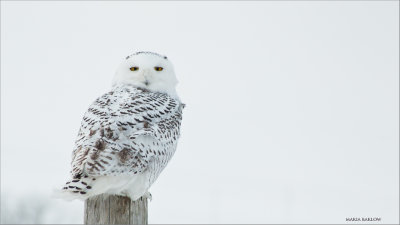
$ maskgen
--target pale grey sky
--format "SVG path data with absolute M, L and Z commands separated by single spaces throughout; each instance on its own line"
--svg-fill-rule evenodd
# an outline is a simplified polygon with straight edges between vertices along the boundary
M 174 158 L 151 189 L 154 198 L 149 207 L 149 223 L 345 223 L 345 217 L 382 217 L 382 223 L 399 223 L 399 1 L 357 1 L 294 1 L 175 2 L 101 1 L 15 2 L 1 1 L 1 182 L 2 210 L 10 213 L 17 203 L 45 202 L 50 211 L 42 221 L 49 223 L 64 222 L 82 222 L 83 203 L 49 199 L 52 188 L 60 187 L 68 175 L 71 152 L 83 113 L 95 98 L 109 89 L 115 69 L 124 57 L 138 50 L 153 51 L 167 55 L 174 64 L 179 81 L 178 93 L 186 105 L 182 127 L 182 135 Z M 58 218 L 60 214 L 68 217 Z

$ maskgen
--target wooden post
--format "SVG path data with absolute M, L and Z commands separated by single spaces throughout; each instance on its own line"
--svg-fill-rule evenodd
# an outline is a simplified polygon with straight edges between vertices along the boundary
M 84 224 L 148 224 L 148 203 L 146 197 L 142 197 L 135 201 L 133 201 L 128 197 L 113 195 L 102 194 L 89 198 L 85 202 Z

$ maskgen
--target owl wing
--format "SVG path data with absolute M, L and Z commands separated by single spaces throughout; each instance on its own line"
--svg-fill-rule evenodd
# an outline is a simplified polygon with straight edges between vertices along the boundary
M 165 94 L 151 92 L 141 89 L 124 86 L 116 88 L 100 97 L 92 104 L 84 115 L 72 157 L 72 169 L 71 173 L 74 178 L 79 178 L 83 175 L 95 176 L 108 175 L 135 174 L 143 172 L 152 158 L 163 155 L 168 154 L 167 150 L 171 147 L 175 145 L 179 134 L 179 129 L 181 117 L 181 112 L 184 105 L 177 100 Z

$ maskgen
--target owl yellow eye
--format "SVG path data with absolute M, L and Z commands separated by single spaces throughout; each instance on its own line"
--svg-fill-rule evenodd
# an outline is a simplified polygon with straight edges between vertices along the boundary
M 140 68 L 138 67 L 131 67 L 130 70 L 132 71 L 136 71 Z
M 163 69 L 163 67 L 155 67 L 153 68 L 157 71 L 162 71 Z

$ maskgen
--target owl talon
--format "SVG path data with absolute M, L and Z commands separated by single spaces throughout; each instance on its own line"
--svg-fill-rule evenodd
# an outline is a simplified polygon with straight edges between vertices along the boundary
M 142 197 L 144 197 L 150 200 L 151 202 L 152 200 L 152 196 L 150 192 L 146 192 Z

